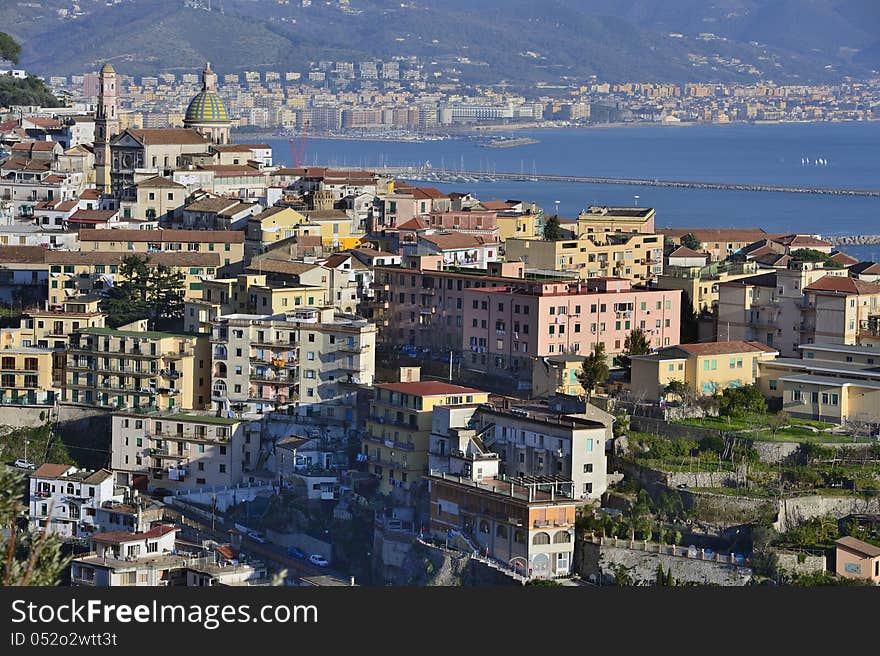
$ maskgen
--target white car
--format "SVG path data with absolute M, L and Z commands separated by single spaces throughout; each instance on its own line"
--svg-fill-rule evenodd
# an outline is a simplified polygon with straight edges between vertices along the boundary
M 330 564 L 324 557 L 319 554 L 312 554 L 309 558 L 309 562 L 314 565 L 320 567 L 326 567 Z
M 22 459 L 18 459 L 13 462 L 15 467 L 27 469 L 31 470 L 36 469 L 36 465 L 25 460 Z
M 246 534 L 249 538 L 259 543 L 266 543 L 266 538 L 260 533 L 256 531 L 251 531 Z

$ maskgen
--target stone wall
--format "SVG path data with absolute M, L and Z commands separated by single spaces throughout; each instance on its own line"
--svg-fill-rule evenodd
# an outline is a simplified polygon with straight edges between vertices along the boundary
M 47 418 L 54 418 L 55 412 L 53 406 L 33 407 L 0 405 L 0 426 L 7 426 L 14 429 L 38 427 L 46 423 Z
M 815 572 L 825 571 L 827 566 L 825 555 L 817 555 L 780 550 L 772 550 L 777 559 L 777 567 L 791 574 L 807 574 Z
M 773 517 L 776 513 L 776 500 L 731 496 L 706 492 L 698 492 L 687 490 L 678 490 L 686 508 L 694 510 L 699 519 L 722 526 L 731 526 L 753 522 L 768 516 Z
M 719 556 L 729 562 L 721 562 L 706 558 L 701 550 L 691 551 L 687 548 L 622 540 L 593 538 L 579 541 L 575 566 L 582 578 L 599 581 L 603 584 L 613 584 L 615 579 L 614 567 L 625 567 L 635 583 L 651 585 L 655 582 L 658 564 L 663 567 L 664 572 L 671 570 L 673 578 L 678 582 L 727 586 L 746 586 L 752 578 L 752 570 L 747 566 L 731 564 L 727 555 Z
M 780 500 L 777 520 L 774 525 L 777 531 L 784 532 L 804 522 L 814 518 L 829 515 L 837 519 L 853 513 L 880 513 L 880 498 L 867 499 L 856 497 L 830 497 L 813 495 L 784 499 Z

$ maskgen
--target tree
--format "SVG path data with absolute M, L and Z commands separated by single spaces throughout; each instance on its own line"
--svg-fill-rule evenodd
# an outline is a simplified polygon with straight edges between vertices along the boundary
M 13 64 L 18 64 L 21 51 L 21 46 L 8 34 L 4 32 L 0 32 L 0 59 L 9 61 Z
M 825 268 L 842 268 L 843 265 L 832 259 L 830 255 L 815 249 L 806 248 L 802 248 L 791 251 L 790 256 L 792 260 L 808 262 L 821 262 Z
M 751 414 L 762 414 L 766 413 L 767 407 L 765 399 L 758 388 L 753 385 L 745 385 L 734 388 L 727 388 L 723 390 L 720 402 L 720 411 L 722 415 L 734 417 L 740 417 Z
M 691 233 L 687 233 L 681 237 L 680 242 L 681 245 L 692 250 L 699 252 L 702 250 L 702 245 L 700 241 Z
M 156 268 L 149 288 L 151 305 L 150 312 L 150 317 L 154 327 L 166 327 L 175 323 L 183 317 L 184 305 L 184 275 L 173 270 L 165 264 L 159 264 Z
M 680 309 L 680 343 L 696 343 L 699 339 L 699 317 L 696 311 L 694 311 L 692 302 L 688 293 L 683 291 L 681 298 Z
M 778 431 L 778 430 L 786 426 L 790 423 L 790 415 L 783 410 L 781 410 L 774 414 L 767 417 L 767 425 L 770 430 L 774 439 Z
M 558 215 L 553 215 L 548 217 L 545 223 L 543 231 L 543 238 L 548 241 L 557 240 L 563 238 Z
M 591 354 L 584 359 L 581 370 L 578 374 L 578 381 L 585 391 L 587 404 L 589 403 L 592 395 L 597 386 L 607 380 L 609 373 L 609 369 L 605 352 L 604 343 L 600 342 L 593 346 Z
M 5 469 L 0 471 L 0 529 L 0 586 L 49 586 L 58 584 L 61 573 L 67 568 L 69 559 L 62 555 L 62 541 L 45 530 L 37 533 L 19 531 L 17 524 L 19 517 L 23 510 L 20 498 L 24 483 L 22 475 Z
M 620 357 L 620 365 L 628 369 L 631 369 L 631 360 L 629 356 L 636 355 L 644 355 L 649 353 L 651 349 L 650 341 L 644 331 L 640 328 L 634 328 L 626 337 L 624 341 L 624 355 Z
M 170 326 L 183 317 L 184 275 L 163 264 L 151 268 L 149 257 L 143 258 L 137 255 L 130 255 L 123 259 L 119 269 L 120 282 L 111 287 L 102 305 L 103 311 L 107 313 L 109 325 L 114 328 L 140 319 L 147 319 L 151 329 Z
M 688 405 L 693 402 L 695 395 L 694 391 L 690 384 L 673 378 L 663 389 L 662 392 L 663 397 L 669 396 L 678 397 L 683 405 Z

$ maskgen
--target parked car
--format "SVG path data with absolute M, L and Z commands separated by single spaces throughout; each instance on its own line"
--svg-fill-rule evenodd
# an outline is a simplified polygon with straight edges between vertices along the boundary
M 266 543 L 267 541 L 264 535 L 259 532 L 254 530 L 255 531 L 248 531 L 247 535 L 250 539 L 259 543 Z
M 15 467 L 32 470 L 36 469 L 36 465 L 27 461 L 23 459 L 18 459 L 13 462 Z
M 287 550 L 288 555 L 293 557 L 302 559 L 306 558 L 306 554 L 298 548 L 294 546 L 290 546 Z
M 309 562 L 314 565 L 320 567 L 326 567 L 330 564 L 324 557 L 319 554 L 312 554 L 309 558 Z

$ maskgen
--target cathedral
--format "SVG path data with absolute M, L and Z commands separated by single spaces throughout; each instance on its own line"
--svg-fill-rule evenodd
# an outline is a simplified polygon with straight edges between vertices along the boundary
M 217 91 L 217 75 L 211 69 L 209 61 L 202 73 L 202 89 L 191 101 L 187 109 L 184 120 L 184 127 L 193 129 L 209 139 L 214 144 L 228 144 L 230 140 L 230 130 L 231 124 L 224 105 Z

